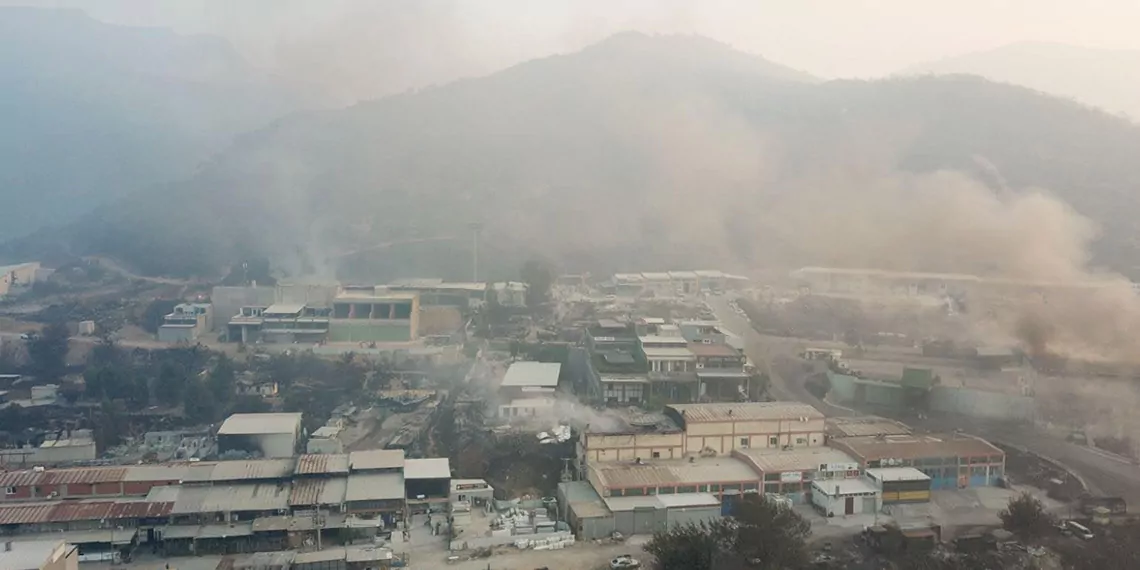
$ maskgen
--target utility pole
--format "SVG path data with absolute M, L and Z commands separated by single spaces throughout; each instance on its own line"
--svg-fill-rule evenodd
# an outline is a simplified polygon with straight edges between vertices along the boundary
M 479 244 L 481 233 L 484 225 L 480 222 L 470 222 L 468 228 L 472 230 L 473 244 L 472 250 L 473 262 L 473 282 L 479 283 L 478 264 Z

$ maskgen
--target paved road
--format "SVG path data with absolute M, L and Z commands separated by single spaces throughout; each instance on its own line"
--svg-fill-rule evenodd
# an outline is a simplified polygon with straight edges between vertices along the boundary
M 946 417 L 920 420 L 910 419 L 906 423 L 921 429 L 948 431 L 958 429 L 989 440 L 1015 445 L 1060 462 L 1086 481 L 1092 491 L 1099 494 L 1123 497 L 1129 504 L 1140 506 L 1140 466 L 1095 449 L 1070 443 L 1027 426 L 1014 426 L 982 422 L 974 418 Z M 850 410 L 834 406 L 817 398 L 808 391 L 800 380 L 788 373 L 788 367 L 779 363 L 793 356 L 799 343 L 793 340 L 782 342 L 767 339 L 754 330 L 747 319 L 731 310 L 726 297 L 714 297 L 707 301 L 724 326 L 744 339 L 746 355 L 771 378 L 771 394 L 778 399 L 801 401 L 812 405 L 828 416 L 857 415 Z

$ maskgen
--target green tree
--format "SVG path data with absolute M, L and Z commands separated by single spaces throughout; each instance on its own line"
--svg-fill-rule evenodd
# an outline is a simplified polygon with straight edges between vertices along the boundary
M 720 519 L 713 521 L 702 521 L 698 523 L 689 523 L 665 532 L 656 533 L 651 541 L 645 546 L 645 550 L 655 558 L 658 570 L 719 570 L 725 566 L 729 558 L 740 558 L 735 552 L 735 524 L 729 519 Z
M 1045 511 L 1042 502 L 1027 492 L 1023 492 L 1018 496 L 1011 499 L 1006 508 L 999 515 L 1005 529 L 1024 538 L 1041 536 L 1049 532 L 1053 524 L 1053 518 Z
M 188 420 L 197 423 L 211 423 L 218 419 L 218 409 L 217 402 L 212 391 L 201 382 L 192 378 L 187 384 L 184 393 L 184 412 Z
M 232 401 L 235 395 L 235 389 L 236 375 L 233 362 L 226 354 L 220 354 L 215 364 L 208 377 L 208 388 L 215 401 L 224 403 Z
M 742 495 L 734 517 L 693 525 L 682 526 L 672 530 L 655 534 L 644 549 L 656 558 L 658 570 L 673 570 L 739 568 L 747 567 L 768 569 L 801 568 L 808 561 L 806 540 L 810 533 L 810 523 L 793 510 L 769 500 L 758 494 Z
M 155 392 L 159 402 L 168 406 L 177 406 L 181 401 L 188 382 L 188 375 L 184 369 L 176 363 L 169 361 L 164 361 L 160 366 L 155 382 Z
M 40 336 L 28 343 L 28 354 L 32 370 L 37 377 L 42 380 L 59 380 L 66 372 L 67 364 L 66 359 L 69 349 L 69 332 L 65 323 L 57 321 L 44 328 Z
M 555 272 L 553 267 L 546 261 L 539 259 L 530 259 L 522 265 L 521 274 L 522 281 L 527 284 L 526 299 L 527 306 L 533 311 L 545 305 L 550 297 L 550 292 L 555 279 Z
M 776 502 L 768 500 L 761 494 L 744 494 L 734 515 L 738 528 L 736 550 L 752 563 L 758 563 L 760 568 L 798 568 L 807 562 L 806 541 L 810 534 L 810 523 L 795 511 Z

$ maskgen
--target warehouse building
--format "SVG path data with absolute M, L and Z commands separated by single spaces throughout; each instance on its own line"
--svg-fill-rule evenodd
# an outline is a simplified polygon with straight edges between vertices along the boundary
M 681 404 L 666 407 L 666 414 L 673 418 L 685 430 L 685 453 L 698 453 L 705 450 L 719 454 L 727 454 L 735 449 L 782 448 L 820 446 L 824 444 L 825 420 L 824 415 L 810 405 L 796 402 L 756 402 L 751 403 Z
M 839 450 L 827 447 L 809 447 L 789 450 L 771 449 L 745 449 L 732 451 L 732 456 L 738 458 L 747 463 L 764 477 L 762 490 L 766 494 L 778 494 L 788 497 L 794 504 L 807 503 L 815 481 L 825 482 L 858 478 L 861 472 L 859 464 L 855 459 Z
M 858 437 L 896 435 L 907 435 L 912 433 L 911 428 L 900 422 L 893 420 L 876 416 L 847 416 L 845 417 L 829 417 L 826 421 L 826 434 L 828 438 Z
M 302 413 L 258 413 L 254 414 L 233 414 L 224 421 L 217 433 L 220 453 L 235 450 L 260 453 L 266 458 L 283 458 L 295 456 L 301 431 Z
M 721 498 L 709 493 L 695 493 L 601 498 L 586 481 L 559 483 L 558 493 L 560 517 L 567 521 L 577 538 L 583 540 L 592 540 L 610 537 L 615 531 L 627 536 L 638 534 L 644 535 L 676 528 L 685 524 L 716 520 L 722 516 L 723 508 Z
M 828 480 L 812 481 L 811 486 L 811 503 L 825 516 L 830 517 L 876 513 L 881 507 L 881 502 L 878 490 L 863 479 L 844 479 L 842 480 Z
M 408 506 L 411 512 L 426 512 L 430 510 L 445 510 L 450 499 L 450 486 L 451 474 L 449 460 L 445 458 L 424 458 L 422 459 L 406 459 L 404 467 L 405 489 Z
M 43 540 L 45 541 L 6 542 L 0 552 L 0 568 L 7 570 L 77 570 L 79 560 L 77 547 L 62 540 Z
M 872 437 L 853 437 L 832 440 L 831 445 L 856 459 L 864 469 L 891 467 L 913 467 L 928 476 L 933 490 L 950 489 L 996 485 L 1005 472 L 1004 451 L 979 438 L 962 434 L 928 434 L 924 435 L 892 435 Z
M 587 478 L 603 499 L 611 497 L 631 497 L 678 494 L 709 493 L 719 496 L 737 494 L 749 491 L 760 492 L 761 476 L 746 463 L 734 457 L 689 457 L 688 459 L 629 462 L 596 463 L 587 468 Z

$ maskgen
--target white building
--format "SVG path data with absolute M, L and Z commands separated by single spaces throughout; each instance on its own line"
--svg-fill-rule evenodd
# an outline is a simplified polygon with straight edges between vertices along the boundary
M 218 431 L 219 451 L 223 453 L 232 450 L 259 451 L 266 458 L 287 458 L 295 455 L 301 431 L 302 413 L 259 413 L 257 414 L 234 414 L 227 418 Z
M 23 541 L 7 540 L 0 547 L 0 569 L 9 570 L 77 570 L 79 560 L 78 547 L 61 540 L 27 540 Z
M 878 511 L 881 506 L 881 496 L 880 491 L 862 479 L 842 479 L 834 480 L 813 481 L 811 499 L 813 504 L 819 507 L 827 517 L 865 514 L 871 514 Z

